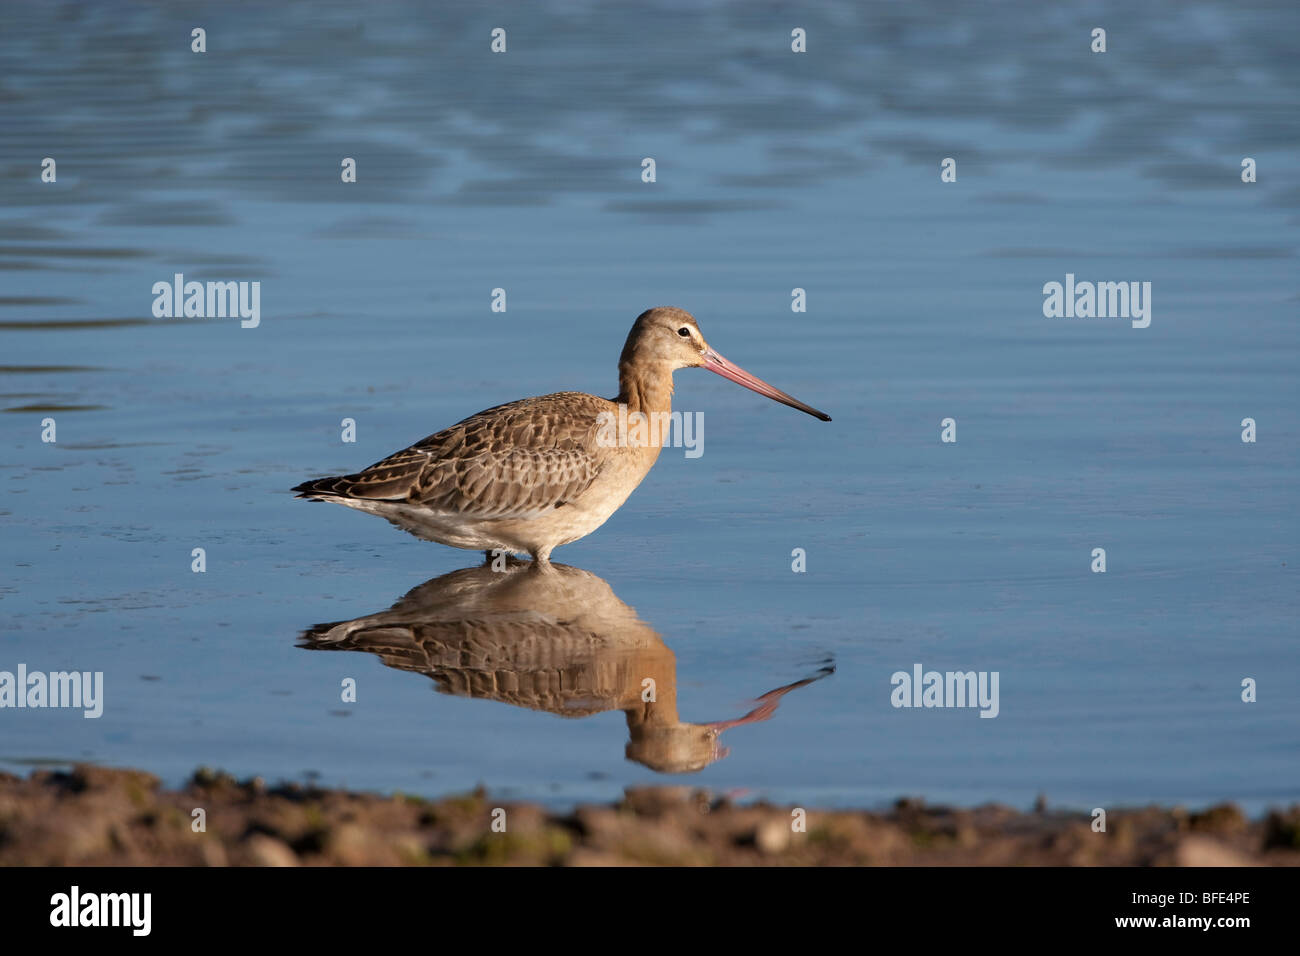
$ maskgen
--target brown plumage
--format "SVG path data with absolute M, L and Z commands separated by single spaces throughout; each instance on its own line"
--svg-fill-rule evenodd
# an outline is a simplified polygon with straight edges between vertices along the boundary
M 533 519 L 583 493 L 600 472 L 601 464 L 591 441 L 600 413 L 610 403 L 585 393 L 567 392 L 521 400 L 482 411 L 374 464 L 357 474 L 311 481 L 293 489 L 300 492 L 384 500 L 400 500 L 434 510 L 485 519 Z
M 703 366 L 753 390 L 829 422 L 829 417 L 734 366 L 707 345 L 694 318 L 682 309 L 657 307 L 638 316 L 619 359 L 620 393 L 613 401 L 581 392 L 562 392 L 513 402 L 484 410 L 354 474 L 305 482 L 293 488 L 301 497 L 334 502 L 381 516 L 418 537 L 466 549 L 526 552 L 545 565 L 553 548 L 580 538 L 599 527 L 624 502 L 656 461 L 661 445 L 608 441 L 610 421 L 639 412 L 650 415 L 671 413 L 672 374 L 677 368 Z

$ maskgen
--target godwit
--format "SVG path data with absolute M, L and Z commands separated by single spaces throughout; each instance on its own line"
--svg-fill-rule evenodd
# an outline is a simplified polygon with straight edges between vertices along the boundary
M 694 772 L 728 755 L 718 738 L 727 729 L 770 719 L 783 695 L 834 672 L 829 662 L 814 676 L 780 687 L 757 698 L 749 712 L 736 719 L 696 723 L 681 720 L 677 705 L 676 656 L 656 632 L 613 592 L 608 583 L 592 573 L 560 564 L 549 565 L 549 573 L 533 574 L 529 563 L 507 560 L 499 571 L 487 565 L 463 569 L 433 579 L 413 589 L 388 610 L 345 622 L 318 625 L 302 633 L 299 646 L 313 650 L 362 651 L 377 655 L 387 666 L 429 676 L 443 693 L 498 702 L 572 718 L 615 710 L 624 711 L 629 736 L 624 755 L 661 773 Z
M 304 482 L 293 489 L 303 498 L 335 502 L 382 517 L 417 537 L 468 550 L 528 552 L 539 566 L 547 565 L 552 549 L 585 536 L 603 524 L 641 482 L 659 456 L 661 441 L 610 441 L 610 420 L 635 420 L 636 412 L 661 422 L 670 411 L 675 369 L 701 366 L 765 396 L 828 422 L 831 418 L 730 363 L 706 343 L 692 314 L 677 308 L 653 308 L 641 314 L 632 327 L 619 360 L 619 395 L 611 400 L 580 392 L 562 392 L 516 401 L 482 411 L 356 473 Z

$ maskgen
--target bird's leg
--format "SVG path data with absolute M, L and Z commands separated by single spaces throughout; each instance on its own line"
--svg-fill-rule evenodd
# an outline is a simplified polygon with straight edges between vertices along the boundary
M 535 568 L 540 571 L 550 570 L 551 566 L 549 557 L 552 549 L 549 547 L 542 547 L 530 552 Z

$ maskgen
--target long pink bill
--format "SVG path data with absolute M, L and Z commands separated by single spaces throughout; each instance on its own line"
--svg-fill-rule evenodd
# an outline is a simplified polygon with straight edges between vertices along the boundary
M 728 360 L 714 350 L 710 349 L 704 352 L 705 368 L 718 374 L 757 393 L 806 413 L 823 421 L 831 421 L 830 416 L 800 401 L 751 374 Z
M 766 693 L 754 701 L 758 706 L 739 718 L 713 722 L 706 724 L 718 733 L 734 727 L 769 720 L 776 711 L 782 697 L 792 691 L 812 683 L 834 672 L 834 667 L 823 670 L 818 676 L 803 679 L 775 689 Z

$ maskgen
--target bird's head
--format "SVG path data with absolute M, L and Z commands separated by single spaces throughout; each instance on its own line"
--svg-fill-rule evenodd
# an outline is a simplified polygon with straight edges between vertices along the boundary
M 648 375 L 669 373 L 681 368 L 703 367 L 751 390 L 825 421 L 831 421 L 830 416 L 800 401 L 749 373 L 726 359 L 708 344 L 699 328 L 697 320 L 687 311 L 672 307 L 656 307 L 642 313 L 631 328 L 620 359 L 620 372 L 625 375 Z

